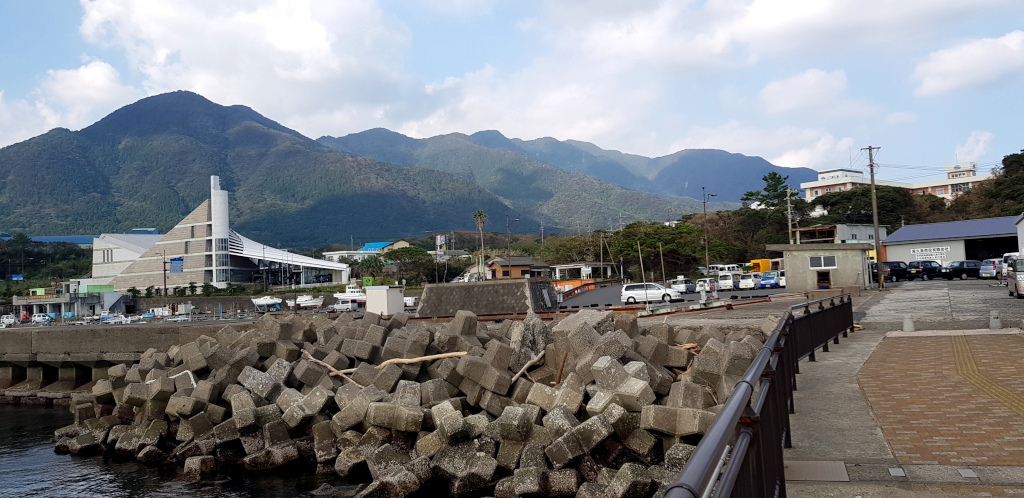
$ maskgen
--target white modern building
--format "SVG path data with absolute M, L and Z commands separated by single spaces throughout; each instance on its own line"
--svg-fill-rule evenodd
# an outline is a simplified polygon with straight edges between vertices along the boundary
M 992 175 L 978 175 L 977 164 L 972 162 L 963 162 L 945 166 L 947 178 L 942 180 L 914 183 L 896 182 L 876 179 L 875 184 L 887 186 L 905 188 L 918 195 L 931 194 L 950 201 L 962 192 L 969 190 L 980 182 L 992 179 Z M 800 188 L 804 190 L 806 200 L 810 201 L 819 196 L 835 192 L 841 192 L 861 187 L 870 186 L 870 178 L 864 176 L 863 171 L 839 168 L 819 172 L 817 181 L 800 183 Z
M 266 282 L 272 285 L 303 285 L 332 282 L 348 283 L 350 270 L 347 264 L 307 257 L 261 244 L 245 237 L 230 228 L 228 210 L 228 192 L 221 189 L 218 176 L 211 176 L 211 196 L 165 235 L 103 234 L 94 241 L 93 277 L 90 284 L 111 284 L 117 292 L 133 287 L 141 290 L 151 286 L 158 288 L 210 284 L 222 289 L 229 284 L 258 283 Z

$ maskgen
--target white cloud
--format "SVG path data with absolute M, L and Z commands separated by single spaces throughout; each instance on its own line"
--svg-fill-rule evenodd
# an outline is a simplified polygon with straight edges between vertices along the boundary
M 104 115 L 122 106 L 130 103 L 144 96 L 141 91 L 121 83 L 120 73 L 108 63 L 97 60 L 93 60 L 75 69 L 48 71 L 47 78 L 38 88 L 39 104 L 51 109 L 58 115 L 59 125 L 73 129 L 87 126 Z
M 956 159 L 959 161 L 976 161 L 984 157 L 987 153 L 994 136 L 991 132 L 985 131 L 973 131 L 964 144 L 958 145 L 955 149 Z
M 491 11 L 497 3 L 497 0 L 418 0 L 417 3 L 428 9 L 434 10 L 445 14 L 457 16 L 468 16 L 485 14 Z
M 786 167 L 804 167 L 816 169 L 828 168 L 845 163 L 850 149 L 853 145 L 853 139 L 848 137 L 837 139 L 829 132 L 818 129 L 787 127 L 767 129 L 754 127 L 737 122 L 730 122 L 718 127 L 694 127 L 689 130 L 686 137 L 672 144 L 671 149 L 676 150 L 688 148 L 714 148 L 763 157 L 773 164 Z
M 887 124 L 894 125 L 912 124 L 916 122 L 918 117 L 916 113 L 907 111 L 889 112 L 885 118 Z
M 994 81 L 1010 73 L 1018 72 L 1024 69 L 1024 31 L 1016 30 L 998 38 L 986 38 L 971 40 L 952 47 L 931 53 L 926 59 L 917 65 L 914 75 L 921 81 L 914 93 L 919 96 L 933 96 Z
M 817 69 L 810 69 L 805 72 L 787 79 L 770 82 L 759 92 L 759 98 L 766 109 L 769 113 L 780 113 L 805 108 L 818 108 L 831 105 L 845 95 L 847 88 L 847 79 L 844 71 L 840 70 L 828 72 Z

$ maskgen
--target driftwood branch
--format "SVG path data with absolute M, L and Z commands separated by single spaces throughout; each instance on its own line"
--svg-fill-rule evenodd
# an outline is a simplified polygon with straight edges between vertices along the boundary
M 448 358 L 461 357 L 469 353 L 465 352 L 452 352 L 441 354 L 417 357 L 415 358 L 395 358 L 384 361 L 375 368 L 381 369 L 390 364 L 412 364 L 427 361 L 431 361 Z
M 568 351 L 567 351 L 563 353 L 563 358 L 562 358 L 557 377 L 555 384 L 556 385 L 560 383 L 562 379 L 562 375 L 566 360 L 567 360 Z
M 338 370 L 326 363 L 313 357 L 308 351 L 302 350 L 303 356 L 308 360 L 323 366 L 329 370 L 329 375 L 340 377 L 350 382 L 360 388 L 365 387 L 360 384 L 351 378 L 342 371 Z
M 513 385 L 522 375 L 526 374 L 527 369 L 535 364 L 544 357 L 545 351 L 541 351 L 541 353 L 529 361 L 523 366 L 519 372 L 512 377 L 511 382 Z

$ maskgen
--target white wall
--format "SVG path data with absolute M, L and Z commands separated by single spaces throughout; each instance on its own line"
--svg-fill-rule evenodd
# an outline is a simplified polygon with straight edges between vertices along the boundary
M 946 265 L 949 261 L 966 260 L 965 245 L 963 239 L 918 242 L 902 244 L 886 244 L 886 260 L 891 261 L 899 261 L 910 262 L 920 260 L 934 260 Z M 942 249 L 935 251 L 922 251 L 927 249 Z

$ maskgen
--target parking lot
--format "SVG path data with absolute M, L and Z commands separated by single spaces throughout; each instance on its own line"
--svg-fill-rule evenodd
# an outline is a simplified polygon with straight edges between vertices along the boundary
M 970 278 L 966 280 L 943 280 L 886 282 L 886 288 L 895 292 L 882 292 L 880 304 L 873 307 L 869 321 L 901 322 L 906 318 L 927 323 L 936 328 L 950 328 L 941 324 L 964 321 L 987 323 L 992 311 L 998 311 L 1005 326 L 1019 326 L 1024 316 L 1024 300 L 1018 300 L 1008 296 L 1007 288 L 997 281 Z
M 583 308 L 595 306 L 600 307 L 624 305 L 620 299 L 620 291 L 623 285 L 619 284 L 582 292 L 563 302 L 562 306 Z M 757 298 L 786 292 L 786 289 L 756 289 L 752 290 L 734 290 L 722 291 L 718 293 L 720 299 L 732 299 L 736 300 Z M 671 306 L 686 308 L 700 300 L 700 293 L 690 293 L 684 295 L 684 300 L 672 300 Z

